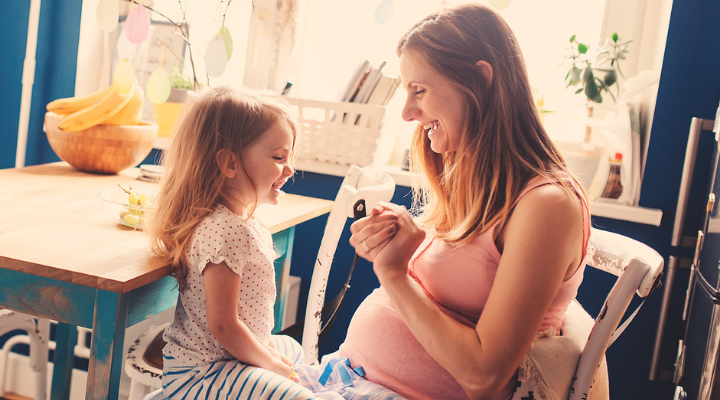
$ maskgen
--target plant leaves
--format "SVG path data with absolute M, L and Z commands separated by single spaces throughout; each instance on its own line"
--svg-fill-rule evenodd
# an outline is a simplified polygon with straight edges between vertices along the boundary
M 583 71 L 582 75 L 582 79 L 586 84 L 593 81 L 594 79 L 594 75 L 591 67 L 586 67 Z
M 571 81 L 579 81 L 580 79 L 580 77 L 581 69 L 574 66 L 573 67 L 571 71 Z
M 578 94 L 582 92 L 583 90 L 582 86 L 581 88 L 577 89 L 574 94 Z
M 572 35 L 569 40 L 570 43 L 574 42 L 576 38 L 576 35 Z
M 607 72 L 604 77 L 604 82 L 608 87 L 613 85 L 617 80 L 617 75 L 615 71 L 616 70 L 612 70 L 608 72 Z
M 616 32 L 611 35 L 611 40 L 612 38 L 613 42 L 617 43 L 618 39 L 618 34 Z
M 586 97 L 590 100 L 598 102 L 594 99 L 599 95 L 599 89 L 594 79 L 589 81 L 585 81 L 584 89 Z
M 578 43 L 578 52 L 581 54 L 586 54 L 588 50 L 588 46 L 584 44 L 580 43 Z

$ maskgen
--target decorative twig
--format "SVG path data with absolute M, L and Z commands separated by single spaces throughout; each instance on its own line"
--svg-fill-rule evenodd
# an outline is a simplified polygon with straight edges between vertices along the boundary
M 197 76 L 193 55 L 192 46 L 190 39 L 189 29 L 186 16 L 187 8 L 183 7 L 182 0 L 178 0 L 179 6 L 182 12 L 182 21 L 179 23 L 173 20 L 164 14 L 147 5 L 143 4 L 138 0 L 123 0 L 131 3 L 143 6 L 148 10 L 155 13 L 169 22 L 180 31 L 175 33 L 181 37 L 188 46 L 189 56 L 193 78 L 193 89 L 198 89 L 200 86 Z M 230 4 L 234 0 L 224 0 L 220 2 L 219 8 L 222 3 L 226 3 L 225 11 L 222 16 L 222 26 L 224 26 L 226 17 Z M 207 84 L 209 87 L 209 77 L 206 73 Z M 251 3 L 254 9 L 254 2 Z

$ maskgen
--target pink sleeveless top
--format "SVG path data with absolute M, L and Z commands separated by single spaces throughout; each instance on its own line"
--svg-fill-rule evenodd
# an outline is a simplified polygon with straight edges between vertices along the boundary
M 362 366 L 366 373 L 365 378 L 389 388 L 408 399 L 466 399 L 467 395 L 454 378 L 429 355 L 411 333 L 392 304 L 384 289 L 380 287 L 368 296 L 358 308 L 351 321 L 345 341 L 339 348 L 340 356 L 350 358 L 352 368 Z M 494 243 L 501 229 L 499 223 L 456 249 L 429 233 L 409 263 L 409 273 L 423 288 L 430 299 L 445 313 L 461 323 L 474 328 L 487 301 L 499 264 L 501 255 Z M 577 290 L 583 278 L 585 263 L 581 262 L 575 273 L 561 285 L 539 328 L 540 333 L 551 328 L 560 333 L 566 308 L 577 294 Z M 587 203 L 578 193 L 583 209 L 583 241 L 582 256 L 584 261 L 590 233 L 590 221 L 586 219 Z M 539 186 L 551 183 L 546 178 L 537 177 L 530 181 L 513 206 L 529 191 Z M 495 399 L 509 399 L 512 395 L 515 382 L 513 378 Z M 573 181 L 568 181 L 577 192 L 577 188 Z

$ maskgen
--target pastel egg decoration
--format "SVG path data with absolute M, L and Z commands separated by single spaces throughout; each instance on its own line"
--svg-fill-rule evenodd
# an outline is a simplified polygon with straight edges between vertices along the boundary
M 498 10 L 502 10 L 507 9 L 510 3 L 510 0 L 490 0 L 490 4 L 496 9 Z
M 219 35 L 222 37 L 227 55 L 227 61 L 229 61 L 231 57 L 233 49 L 233 44 L 231 36 L 229 31 L 227 27 L 223 26 L 220 30 Z
M 96 12 L 97 21 L 101 29 L 106 32 L 111 32 L 115 30 L 118 24 L 119 12 L 118 0 L 99 0 Z
M 125 31 L 128 39 L 133 43 L 138 44 L 143 42 L 148 35 L 150 24 L 150 18 L 144 6 L 140 5 L 136 5 L 130 12 L 127 17 L 125 27 Z
M 137 52 L 138 46 L 137 44 L 130 42 L 126 35 L 120 34 L 118 37 L 116 45 L 116 49 L 118 57 L 121 60 L 126 58 L 130 60 L 134 59 Z
M 124 59 L 119 62 L 115 69 L 113 77 L 113 84 L 118 92 L 122 94 L 129 92 L 132 88 L 135 81 L 135 74 L 133 66 L 129 59 Z
M 218 77 L 222 75 L 226 67 L 228 59 L 226 48 L 222 36 L 218 34 L 211 39 L 207 47 L 205 55 L 205 61 L 206 73 L 211 77 Z
M 148 80 L 146 88 L 148 97 L 151 102 L 155 104 L 160 104 L 166 102 L 170 95 L 171 91 L 170 79 L 166 72 L 162 67 L 158 67 L 155 71 L 152 72 Z
M 375 12 L 375 17 L 376 21 L 380 24 L 385 24 L 390 21 L 394 13 L 394 0 L 382 0 L 379 4 Z

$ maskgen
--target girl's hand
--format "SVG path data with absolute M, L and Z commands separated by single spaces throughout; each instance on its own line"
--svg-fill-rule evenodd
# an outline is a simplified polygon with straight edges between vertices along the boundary
M 294 365 L 293 361 L 283 354 L 278 354 L 282 362 L 292 368 L 294 367 Z
M 297 382 L 297 377 L 294 372 L 291 361 L 287 360 L 290 364 L 287 363 L 285 359 L 288 359 L 282 355 L 278 358 L 274 357 L 271 365 L 264 367 L 264 368 L 273 372 L 279 375 Z
M 290 368 L 291 371 L 289 375 L 283 375 L 292 381 L 296 382 L 300 381 L 294 371 L 294 362 L 287 357 L 287 356 L 283 354 L 278 352 L 273 340 L 271 340 L 267 343 L 271 350 L 270 352 L 276 360 L 277 358 L 283 363 Z M 279 372 L 273 371 L 279 374 Z

